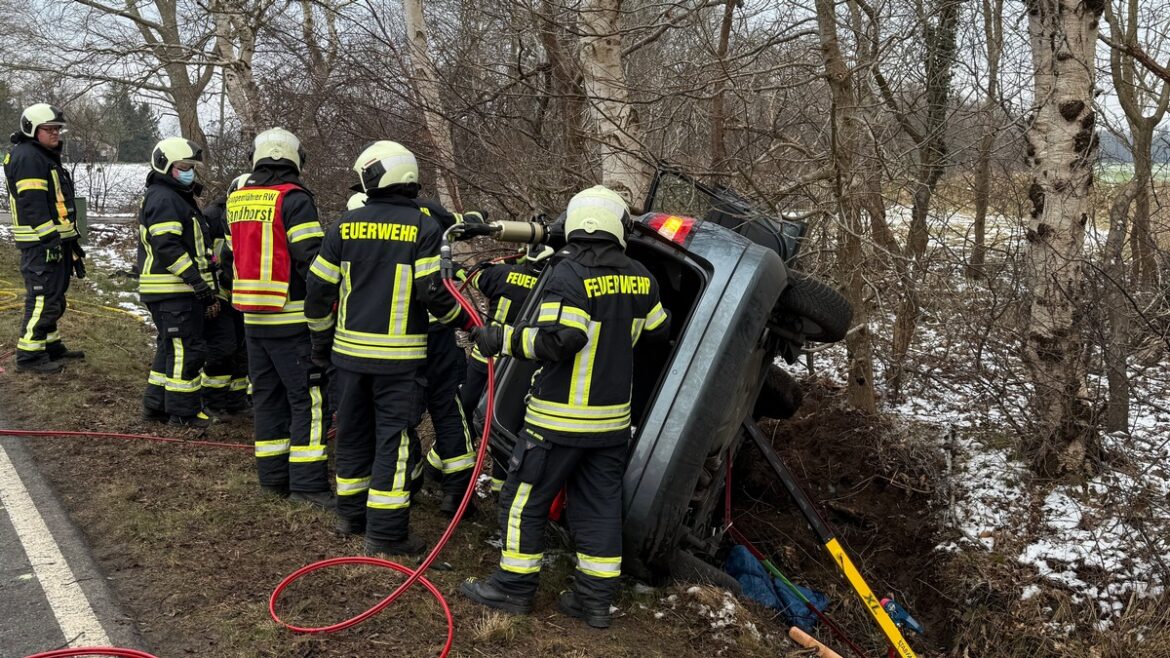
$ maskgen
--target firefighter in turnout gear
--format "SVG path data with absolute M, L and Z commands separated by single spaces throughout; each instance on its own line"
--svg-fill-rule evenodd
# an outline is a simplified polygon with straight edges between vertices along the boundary
M 429 413 L 434 431 L 434 443 L 426 455 L 425 467 L 440 484 L 443 492 L 439 510 L 451 518 L 456 512 L 469 482 L 476 455 L 467 415 L 462 405 L 459 391 L 466 372 L 466 354 L 457 341 L 455 329 L 438 321 L 433 315 L 429 315 L 426 365 L 421 372 L 420 418 L 424 410 Z M 420 211 L 436 223 L 440 232 L 465 221 L 483 223 L 482 214 L 478 212 L 456 213 L 431 200 L 415 199 Z M 350 198 L 349 206 L 365 204 L 366 195 L 359 193 Z M 412 427 L 408 433 L 412 441 L 418 442 L 417 431 Z M 416 477 L 411 490 L 421 489 L 422 480 Z M 469 504 L 464 515 L 474 514 L 474 507 Z
M 455 329 L 440 322 L 431 314 L 427 338 L 427 359 L 425 367 L 422 400 L 434 428 L 434 443 L 426 455 L 426 466 L 439 482 L 442 489 L 440 512 L 449 517 L 453 517 L 470 482 L 470 476 L 476 460 L 476 454 L 467 411 L 462 404 L 460 389 L 465 377 L 467 365 L 466 352 L 458 344 Z M 420 210 L 437 223 L 440 234 L 457 223 L 470 222 L 481 223 L 485 220 L 480 212 L 454 213 L 431 200 L 418 200 Z M 464 516 L 474 515 L 475 509 L 470 500 Z
M 202 370 L 207 352 L 204 334 L 204 316 L 217 314 L 216 283 L 211 268 L 209 231 L 195 199 L 199 190 L 194 167 L 203 161 L 203 148 L 183 138 L 172 137 L 161 140 L 153 149 L 148 177 L 139 217 L 139 243 L 138 247 L 139 295 L 148 308 L 157 329 L 157 346 L 143 400 L 144 416 L 151 420 L 168 420 L 171 424 L 204 428 L 213 422 L 202 410 L 201 393 Z
M 545 244 L 527 245 L 524 260 L 509 264 L 489 264 L 471 275 L 469 283 L 489 300 L 488 321 L 501 325 L 514 324 L 517 316 L 554 250 Z M 486 357 L 473 346 L 461 392 L 463 406 L 469 418 L 474 414 L 486 387 L 488 371 Z M 491 477 L 491 489 L 498 494 L 503 485 L 506 472 L 504 465 L 493 462 Z
M 66 294 L 72 274 L 82 279 L 85 275 L 84 252 L 78 242 L 73 180 L 61 161 L 63 145 L 61 137 L 66 121 L 64 114 L 56 107 L 44 103 L 31 105 L 22 113 L 19 130 L 10 136 L 14 146 L 3 162 L 12 220 L 13 237 L 21 253 L 20 267 L 26 289 L 25 309 L 16 354 L 17 370 L 50 373 L 62 370 L 61 359 L 84 359 L 84 352 L 67 349 L 61 341 L 57 325 L 66 308 Z
M 214 271 L 218 282 L 219 313 L 205 320 L 205 338 L 208 350 L 202 382 L 205 407 L 212 413 L 218 415 L 229 415 L 246 411 L 250 406 L 247 399 L 248 379 L 243 314 L 231 306 L 232 276 L 232 256 L 226 212 L 226 195 L 203 208 L 203 212 L 210 232 Z M 229 186 L 228 193 L 234 190 L 249 177 L 245 175 L 238 178 Z
M 503 355 L 542 362 L 530 392 L 524 423 L 511 458 L 499 505 L 503 543 L 499 567 L 488 580 L 468 579 L 460 591 L 478 603 L 516 614 L 530 613 L 543 557 L 545 528 L 551 503 L 563 487 L 567 490 L 566 516 L 577 549 L 574 587 L 560 595 L 559 609 L 599 629 L 610 626 L 609 606 L 617 591 L 621 566 L 622 480 L 630 437 L 633 348 L 640 340 L 667 335 L 669 319 L 659 300 L 657 283 L 645 267 L 623 254 L 629 213 L 621 196 L 600 185 L 578 193 L 568 204 L 565 232 L 568 243 L 544 276 L 536 325 L 492 325 L 473 331 L 475 343 L 484 356 Z
M 314 198 L 299 177 L 305 158 L 298 139 L 285 129 L 273 128 L 256 135 L 252 153 L 253 171 L 228 197 L 226 206 L 233 257 L 232 305 L 243 314 L 249 377 L 251 381 L 257 470 L 262 490 L 324 509 L 333 508 L 333 498 L 328 480 L 326 444 L 327 405 L 323 371 L 312 366 L 309 333 L 304 314 L 305 277 L 320 248 L 323 235 Z
M 409 432 L 419 421 L 419 374 L 427 358 L 428 311 L 445 324 L 467 328 L 471 320 L 441 285 L 439 257 L 440 233 L 438 225 L 424 216 L 415 200 L 419 191 L 417 163 L 412 153 L 396 142 L 377 141 L 364 148 L 353 166 L 369 202 L 344 214 L 330 229 L 309 276 L 305 313 L 313 334 L 313 360 L 322 367 L 332 363 L 340 397 L 335 455 L 337 491 L 338 532 L 364 535 L 367 554 L 422 554 L 426 544 L 408 533 L 412 482 L 421 468 L 417 444 L 412 445 Z

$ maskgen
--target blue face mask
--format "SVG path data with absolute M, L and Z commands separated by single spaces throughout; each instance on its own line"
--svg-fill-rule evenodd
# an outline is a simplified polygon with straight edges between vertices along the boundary
M 188 170 L 176 170 L 176 178 L 183 186 L 190 186 L 195 180 L 195 172 L 193 168 Z

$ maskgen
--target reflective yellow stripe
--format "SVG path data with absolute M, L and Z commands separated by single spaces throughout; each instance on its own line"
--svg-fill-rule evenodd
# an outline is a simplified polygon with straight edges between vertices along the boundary
M 57 227 L 53 221 L 49 220 L 36 227 L 35 232 L 38 237 L 45 237 L 57 231 Z
M 457 303 L 442 317 L 436 319 L 443 324 L 449 324 L 455 320 L 459 315 L 461 308 Z
M 418 360 L 426 358 L 426 347 L 409 348 L 401 347 L 382 347 L 367 345 L 358 346 L 336 338 L 332 349 L 335 353 L 358 358 L 385 360 Z
M 318 255 L 314 260 L 310 268 L 310 272 L 325 281 L 331 284 L 337 284 L 341 278 L 341 268 L 330 262 L 322 256 Z
M 637 343 L 643 330 L 645 324 L 645 320 L 641 318 L 634 318 L 631 323 L 631 339 L 634 344 Z
M 174 275 L 179 276 L 194 264 L 189 254 L 184 253 L 172 263 L 166 266 L 166 269 Z
M 549 323 L 556 322 L 560 314 L 561 306 L 560 302 L 543 302 L 540 306 L 537 321 L 540 323 Z
M 268 280 L 244 279 L 238 278 L 233 281 L 233 291 L 244 291 L 260 293 L 277 293 L 283 298 L 288 288 L 288 284 L 284 282 L 276 282 Z
M 414 278 L 420 278 L 440 271 L 440 257 L 436 255 L 434 256 L 418 259 L 414 262 Z
M 646 318 L 646 330 L 651 331 L 662 325 L 667 318 L 667 315 L 660 302 L 655 304 L 655 305 Z
M 394 335 L 403 335 L 407 333 L 407 322 L 409 315 L 412 288 L 411 267 L 405 264 L 398 264 L 395 271 L 395 286 L 390 305 L 389 332 Z
M 572 433 L 596 433 L 617 431 L 627 429 L 631 423 L 631 417 L 628 413 L 620 416 L 591 418 L 582 416 L 564 416 L 546 413 L 535 409 L 530 405 L 527 409 L 525 415 L 525 422 L 551 430 Z
M 561 309 L 559 321 L 562 325 L 588 332 L 588 327 L 592 317 L 585 311 L 575 307 L 565 306 Z
M 244 321 L 246 325 L 260 326 L 269 326 L 303 324 L 306 322 L 303 312 L 295 311 L 291 312 L 277 312 L 271 313 L 245 312 L 244 317 Z
M 517 356 L 512 352 L 512 348 L 515 331 L 514 327 L 511 325 L 503 325 L 503 337 L 501 351 L 502 354 L 508 356 Z
M 460 472 L 468 469 L 474 466 L 476 459 L 476 452 L 471 452 L 447 459 L 441 459 L 437 452 L 432 448 L 427 455 L 427 459 L 429 463 L 444 474 L 448 474 Z
M 149 372 L 148 379 L 148 384 L 158 386 L 165 386 L 166 382 L 166 376 L 162 373 L 153 370 Z
M 528 483 L 520 483 L 511 505 L 509 509 L 504 550 L 517 554 L 520 554 L 521 522 L 521 516 L 529 498 L 532 486 Z
M 319 386 L 310 387 L 311 407 L 310 446 L 323 446 L 325 433 L 324 428 L 324 421 L 323 398 L 322 391 Z
M 611 419 L 631 415 L 631 404 L 627 402 L 611 405 L 597 405 L 587 406 L 568 404 L 545 400 L 537 397 L 531 397 L 528 403 L 528 407 L 544 413 L 563 416 L 569 418 L 594 418 Z
M 323 318 L 310 318 L 306 316 L 306 320 L 309 330 L 317 332 L 326 331 L 335 326 L 335 318 L 332 314 Z
M 16 193 L 19 194 L 28 191 L 48 191 L 48 179 L 28 179 L 16 180 L 15 187 Z
M 370 488 L 368 491 L 367 507 L 377 509 L 400 509 L 410 507 L 410 492 L 406 490 L 399 490 L 383 491 Z
M 27 324 L 25 334 L 18 340 L 17 349 L 24 351 L 44 351 L 47 341 L 34 339 L 34 328 L 39 323 L 44 309 L 45 295 L 37 295 L 35 298 L 34 307 Z
M 248 377 L 244 377 L 232 378 L 230 386 L 230 390 L 234 392 L 237 391 L 242 391 L 249 390 L 250 384 Z
M 505 571 L 521 574 L 538 573 L 541 568 L 543 553 L 531 554 L 527 554 L 506 550 L 501 551 L 500 568 Z
M 166 222 L 159 222 L 152 225 L 147 228 L 148 233 L 153 236 L 157 236 L 167 234 L 182 235 L 182 224 L 178 221 L 168 221 Z
M 323 461 L 327 460 L 326 448 L 322 445 L 309 445 L 305 446 L 293 445 L 291 447 L 290 463 L 306 463 Z
M 369 476 L 358 478 L 343 478 L 339 476 L 335 478 L 336 480 L 336 493 L 338 496 L 355 495 L 364 492 L 368 490 L 371 482 L 371 477 Z
M 521 346 L 523 357 L 530 359 L 536 359 L 535 350 L 535 339 L 539 330 L 537 327 L 528 327 L 521 330 Z
M 284 438 L 285 439 L 265 440 L 258 440 L 254 442 L 255 450 L 255 456 L 259 458 L 287 455 L 290 451 L 290 439 Z
M 57 170 L 51 169 L 50 174 L 54 186 L 57 215 L 66 230 L 61 232 L 72 231 L 73 229 L 72 223 L 68 221 L 68 212 L 66 206 L 62 188 Z
M 590 322 L 586 328 L 587 340 L 586 346 L 575 355 L 569 392 L 569 403 L 579 406 L 584 406 L 588 404 L 592 381 L 594 364 L 598 347 L 598 339 L 601 326 L 600 322 Z
M 324 236 L 324 231 L 318 222 L 306 222 L 293 227 L 287 232 L 287 237 L 290 244 L 313 238 L 320 238 Z
M 199 392 L 201 386 L 201 376 L 197 373 L 195 379 L 187 380 L 182 377 L 185 355 L 185 346 L 182 338 L 172 338 L 173 358 L 174 362 L 171 376 L 167 377 L 165 387 L 168 392 L 185 393 Z
M 394 479 L 392 485 L 393 491 L 397 492 L 406 489 L 406 473 L 409 462 L 409 437 L 406 431 L 404 430 L 400 432 L 399 445 Z
M 577 570 L 589 575 L 600 578 L 615 578 L 620 576 L 621 572 L 621 557 L 605 557 L 591 556 L 577 552 Z
M 204 373 L 202 377 L 202 386 L 205 388 L 221 389 L 230 387 L 231 382 L 231 375 L 209 375 Z
M 498 301 L 498 305 L 495 313 L 494 318 L 498 323 L 502 324 L 506 323 L 512 300 L 501 296 Z

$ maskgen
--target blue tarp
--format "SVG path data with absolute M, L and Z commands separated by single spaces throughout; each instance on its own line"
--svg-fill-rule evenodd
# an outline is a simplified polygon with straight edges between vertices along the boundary
M 725 563 L 725 571 L 736 579 L 741 585 L 745 596 L 763 605 L 778 610 L 794 625 L 806 631 L 812 631 L 817 622 L 817 617 L 797 595 L 778 578 L 772 578 L 763 565 L 747 548 L 741 545 L 735 545 L 732 549 Z M 827 607 L 829 600 L 826 595 L 796 584 L 797 589 L 821 612 Z

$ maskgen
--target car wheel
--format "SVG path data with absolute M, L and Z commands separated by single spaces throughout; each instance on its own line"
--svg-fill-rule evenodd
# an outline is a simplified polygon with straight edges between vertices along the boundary
M 849 330 L 853 314 L 851 305 L 840 293 L 826 284 L 806 274 L 793 270 L 788 270 L 788 285 L 781 294 L 777 306 L 784 315 L 793 316 L 800 321 L 802 334 L 810 341 L 821 342 L 834 342 L 842 340 Z

